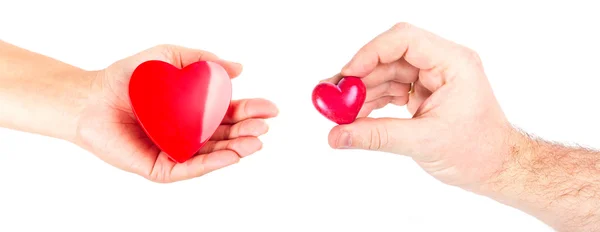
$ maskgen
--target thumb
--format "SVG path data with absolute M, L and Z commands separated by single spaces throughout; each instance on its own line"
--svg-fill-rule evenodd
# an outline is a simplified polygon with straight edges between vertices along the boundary
M 351 124 L 339 125 L 333 128 L 330 132 L 328 140 L 329 144 L 332 148 L 347 149 L 362 149 L 369 150 L 390 152 L 398 154 L 404 154 L 414 152 L 412 148 L 417 148 L 419 143 L 418 128 L 419 121 L 415 119 L 381 118 L 360 118 Z

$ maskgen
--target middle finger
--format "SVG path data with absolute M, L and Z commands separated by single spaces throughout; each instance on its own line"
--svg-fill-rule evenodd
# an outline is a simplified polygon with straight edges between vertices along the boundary
M 403 59 L 395 62 L 384 64 L 380 64 L 370 73 L 365 77 L 361 78 L 367 88 L 371 88 L 392 80 L 403 83 L 411 83 L 417 80 L 419 71 L 420 70 L 411 65 Z
M 220 125 L 210 139 L 210 140 L 215 141 L 231 139 L 247 136 L 252 136 L 257 137 L 264 134 L 268 131 L 268 124 L 262 119 L 258 119 L 252 118 L 244 120 L 233 125 Z

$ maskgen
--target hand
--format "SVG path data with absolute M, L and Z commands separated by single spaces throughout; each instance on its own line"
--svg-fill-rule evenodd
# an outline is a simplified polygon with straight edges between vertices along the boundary
M 157 182 L 173 182 L 200 176 L 210 172 L 238 162 L 241 158 L 252 154 L 261 149 L 262 143 L 257 137 L 266 133 L 268 129 L 267 125 L 263 119 L 274 117 L 279 113 L 276 106 L 269 101 L 262 99 L 245 99 L 232 102 L 226 117 L 210 140 L 194 157 L 184 163 L 176 163 L 169 159 L 167 155 L 156 147 L 138 124 L 132 111 L 128 94 L 128 83 L 133 70 L 141 63 L 148 60 L 161 60 L 172 64 L 180 68 L 194 62 L 201 60 L 213 61 L 218 63 L 224 67 L 233 79 L 241 73 L 242 65 L 220 59 L 215 55 L 208 52 L 169 45 L 162 45 L 147 50 L 117 62 L 105 69 L 94 74 L 92 95 L 79 120 L 76 138 L 76 143 L 92 152 L 104 161 L 121 169 L 138 174 L 150 180 Z
M 391 118 L 360 118 L 351 124 L 337 126 L 332 129 L 329 136 L 329 144 L 334 148 L 353 148 L 383 151 L 410 156 L 429 173 L 445 183 L 471 189 L 479 187 L 503 169 L 504 162 L 508 159 L 512 151 L 509 140 L 518 137 L 503 113 L 491 89 L 478 56 L 474 51 L 406 23 L 400 23 L 378 36 L 360 49 L 347 65 L 342 70 L 340 74 L 324 81 L 337 82 L 341 76 L 361 76 L 367 88 L 367 99 L 358 117 L 367 116 L 372 111 L 388 104 L 405 105 L 413 116 L 411 119 Z M 414 83 L 413 91 L 409 94 L 410 83 Z

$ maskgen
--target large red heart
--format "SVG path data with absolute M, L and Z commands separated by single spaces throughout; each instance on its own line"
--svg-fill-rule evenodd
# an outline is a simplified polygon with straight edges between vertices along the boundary
M 195 62 L 181 69 L 163 61 L 151 60 L 140 64 L 133 72 L 129 86 L 129 94 L 133 111 L 140 125 L 154 144 L 176 162 L 184 162 L 194 156 L 213 134 L 221 123 L 229 107 L 232 95 L 231 81 L 225 69 L 216 63 L 204 61 Z
M 356 77 L 345 77 L 340 80 L 337 85 L 327 82 L 319 83 L 314 89 L 312 95 L 312 101 L 317 110 L 324 116 L 330 120 L 338 124 L 348 124 L 354 121 L 363 105 L 366 98 L 366 87 L 360 78 Z

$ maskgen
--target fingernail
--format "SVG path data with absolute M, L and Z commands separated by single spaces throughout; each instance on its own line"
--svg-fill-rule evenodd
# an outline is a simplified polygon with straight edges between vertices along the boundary
M 251 128 L 251 132 L 247 134 L 249 134 L 256 137 L 260 136 L 264 134 L 268 131 L 268 126 L 265 124 L 261 124 L 261 125 L 254 128 Z
M 338 142 L 338 147 L 341 148 L 350 148 L 352 144 L 351 135 L 347 132 L 343 132 L 340 136 Z

